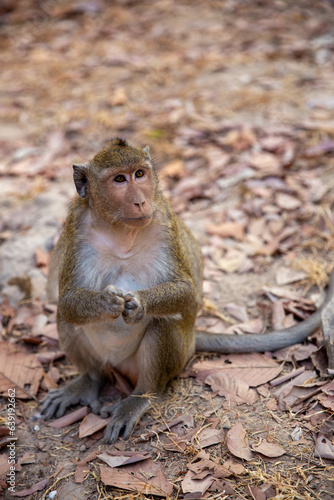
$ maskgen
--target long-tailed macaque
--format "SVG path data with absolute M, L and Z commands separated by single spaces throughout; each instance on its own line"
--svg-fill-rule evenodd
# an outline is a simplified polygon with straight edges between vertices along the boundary
M 321 324 L 319 311 L 306 320 L 291 328 L 262 335 L 213 335 L 193 330 L 196 316 L 202 301 L 202 256 L 199 246 L 186 226 L 175 214 L 160 190 L 157 176 L 147 148 L 143 149 L 129 146 L 123 139 L 114 139 L 88 163 L 74 166 L 74 180 L 78 195 L 70 208 L 65 227 L 53 252 L 49 284 L 49 289 L 59 290 L 57 323 L 61 344 L 70 360 L 78 367 L 81 375 L 64 387 L 50 392 L 43 404 L 42 412 L 46 419 L 62 416 L 69 406 L 79 403 L 89 405 L 93 412 L 112 416 L 106 428 L 104 440 L 111 443 L 116 441 L 120 435 L 127 439 L 142 414 L 149 408 L 149 396 L 162 394 L 170 380 L 180 373 L 196 349 L 219 352 L 243 352 L 273 350 L 302 341 Z M 99 392 L 110 372 L 110 367 L 115 368 L 134 385 L 133 394 L 117 404 L 101 407 Z M 333 284 L 328 295 L 333 296 Z

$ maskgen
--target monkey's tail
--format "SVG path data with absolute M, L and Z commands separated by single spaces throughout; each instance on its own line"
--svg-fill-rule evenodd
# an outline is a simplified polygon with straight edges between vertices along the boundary
M 220 334 L 213 334 L 200 330 L 196 330 L 196 351 L 205 351 L 221 353 L 240 353 L 257 352 L 272 351 L 290 346 L 303 341 L 314 331 L 321 325 L 321 313 L 324 308 L 334 296 L 334 270 L 331 275 L 328 289 L 325 301 L 320 308 L 307 319 L 291 327 L 280 330 L 276 330 L 263 334 L 244 334 L 240 335 Z

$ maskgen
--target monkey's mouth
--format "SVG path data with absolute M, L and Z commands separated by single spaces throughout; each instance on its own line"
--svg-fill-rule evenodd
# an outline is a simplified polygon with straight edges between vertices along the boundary
M 125 221 L 126 224 L 131 226 L 140 227 L 148 225 L 151 220 L 152 216 L 151 215 L 147 215 L 147 216 L 138 217 L 134 218 L 126 218 Z

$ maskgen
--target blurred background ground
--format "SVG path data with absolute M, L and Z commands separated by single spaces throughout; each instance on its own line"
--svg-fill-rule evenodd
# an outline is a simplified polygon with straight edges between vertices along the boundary
M 246 323 L 245 331 L 262 331 L 273 324 L 271 302 L 263 296 L 263 286 L 287 285 L 304 293 L 309 287 L 317 300 L 333 263 L 334 139 L 334 4 L 331 0 L 269 1 L 121 1 L 3 0 L 0 4 L 0 145 L 1 149 L 0 170 L 0 288 L 3 350 L 10 346 L 26 354 L 41 354 L 55 347 L 41 326 L 42 336 L 36 341 L 36 316 L 46 315 L 46 327 L 54 324 L 54 309 L 45 310 L 45 280 L 48 254 L 64 220 L 73 191 L 71 164 L 89 159 L 113 136 L 122 136 L 137 147 L 149 145 L 167 195 L 177 213 L 187 222 L 200 242 L 205 258 L 205 295 L 224 314 L 223 318 L 201 317 L 198 324 L 214 331 L 226 330 L 233 323 Z M 268 465 L 261 457 L 240 476 L 235 471 L 230 478 L 230 498 L 303 498 L 333 498 L 333 460 L 314 456 L 314 440 L 323 421 L 316 422 L 291 452 L 291 437 L 287 429 L 305 425 L 304 416 L 278 408 L 275 436 L 291 453 Z M 67 429 L 56 446 L 47 426 L 35 433 L 29 419 L 36 410 L 36 402 L 24 399 L 19 408 L 20 453 L 27 448 L 35 458 L 17 474 L 18 491 L 56 474 L 63 459 L 70 473 L 73 462 L 83 458 L 90 447 L 98 449 L 99 441 L 84 443 L 77 436 L 77 426 Z M 241 420 L 251 437 L 262 430 L 264 418 L 268 429 L 275 419 L 262 404 L 263 393 L 255 405 L 231 414 Z M 185 492 L 177 491 L 191 454 L 174 454 L 145 445 L 164 466 L 173 464 L 173 496 L 181 498 Z M 205 408 L 202 390 L 191 378 L 177 381 L 173 391 L 189 412 L 190 402 L 182 383 L 190 384 L 195 421 L 203 423 Z M 104 498 L 122 496 L 114 488 L 100 485 L 94 464 L 89 477 L 74 498 Z M 296 320 L 296 307 L 285 298 L 283 323 Z M 232 451 L 223 444 L 209 452 L 221 464 Z M 278 476 L 262 479 L 248 471 L 273 469 L 284 478 L 279 488 Z M 62 379 L 67 377 L 71 371 L 63 360 L 54 363 Z M 297 360 L 287 365 L 314 369 L 309 358 Z M 246 485 L 261 486 L 267 482 L 277 488 L 250 491 Z M 331 400 L 326 414 L 315 405 L 327 423 L 334 408 Z M 47 490 L 25 496 L 41 499 Z M 308 314 L 298 302 L 298 318 Z M 310 341 L 313 346 L 321 347 L 321 336 Z M 325 373 L 316 365 L 316 378 Z M 218 491 L 202 493 L 212 499 Z M 144 425 L 151 423 L 152 415 L 145 418 Z M 43 367 L 47 371 L 50 367 L 43 357 Z M 61 443 L 69 437 L 65 451 Z

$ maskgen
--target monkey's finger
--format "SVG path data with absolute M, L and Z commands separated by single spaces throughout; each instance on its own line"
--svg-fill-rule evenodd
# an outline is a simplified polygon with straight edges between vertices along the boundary
M 135 294 L 131 292 L 127 292 L 124 296 L 125 303 L 126 302 L 128 302 L 134 299 L 135 298 Z
M 134 309 L 139 307 L 139 305 L 140 305 L 138 300 L 135 299 L 131 301 L 125 303 L 124 309 L 126 310 L 127 309 Z
M 120 289 L 119 289 L 112 285 L 108 285 L 105 289 L 106 292 L 114 296 L 123 297 L 124 295 L 123 291 Z
M 48 420 L 54 417 L 54 416 L 58 411 L 59 405 L 61 402 L 61 398 L 59 397 L 48 398 L 44 400 L 42 408 L 41 413 L 44 417 L 45 420 Z
M 113 412 L 119 405 L 118 403 L 114 404 L 110 404 L 106 405 L 101 408 L 100 413 L 101 418 L 106 418 L 110 417 Z
M 121 434 L 123 429 L 125 426 L 124 422 L 120 421 L 115 422 L 111 421 L 107 426 L 103 437 L 103 443 L 110 444 L 112 444 L 116 442 Z

